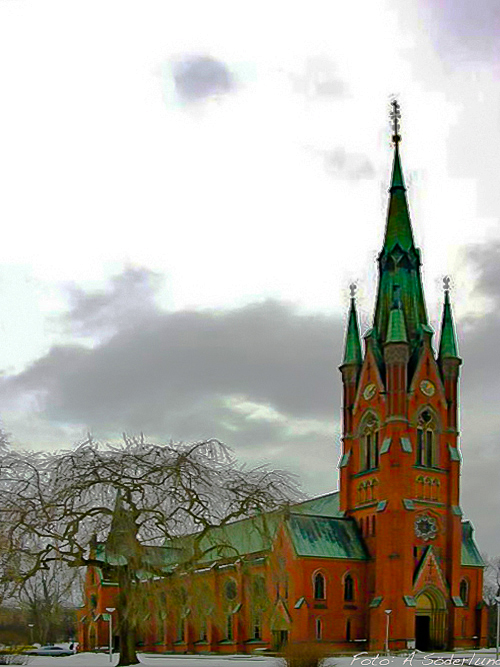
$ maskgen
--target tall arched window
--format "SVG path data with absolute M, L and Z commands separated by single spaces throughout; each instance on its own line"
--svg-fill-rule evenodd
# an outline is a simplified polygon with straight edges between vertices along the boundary
M 466 606 L 468 603 L 468 583 L 466 579 L 462 579 L 460 583 L 459 594 L 462 601 Z
M 430 410 L 424 410 L 419 417 L 417 427 L 417 465 L 428 467 L 436 467 L 438 463 L 437 457 L 436 426 L 435 420 Z
M 378 467 L 379 461 L 379 424 L 377 419 L 374 414 L 370 413 L 364 418 L 360 433 L 360 471 L 373 469 Z
M 325 600 L 325 579 L 322 573 L 319 572 L 315 574 L 313 582 L 314 582 L 314 599 L 319 600 Z
M 316 640 L 321 640 L 322 638 L 322 620 L 318 618 L 317 617 L 315 624 L 315 628 Z
M 346 622 L 346 641 L 351 641 L 351 622 L 349 618 Z
M 354 600 L 354 581 L 351 575 L 349 573 L 344 580 L 344 601 L 348 602 Z

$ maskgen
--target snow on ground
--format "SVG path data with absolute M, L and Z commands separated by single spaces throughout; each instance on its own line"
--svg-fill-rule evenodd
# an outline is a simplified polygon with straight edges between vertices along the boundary
M 500 667 L 500 660 L 496 663 L 494 649 L 454 653 L 411 653 L 407 656 L 366 655 L 334 657 L 327 660 L 325 667 L 479 667 Z M 281 659 L 261 656 L 235 655 L 229 656 L 208 655 L 202 656 L 178 655 L 140 654 L 141 663 L 150 667 L 202 667 L 204 663 L 206 667 L 280 667 L 284 664 Z M 30 667 L 107 667 L 116 666 L 118 662 L 118 655 L 114 655 L 111 663 L 107 654 L 80 653 L 69 657 L 32 657 L 29 663 Z

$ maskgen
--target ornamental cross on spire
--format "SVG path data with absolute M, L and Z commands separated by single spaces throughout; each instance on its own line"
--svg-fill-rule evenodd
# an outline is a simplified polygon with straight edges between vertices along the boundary
M 393 123 L 393 133 L 392 138 L 393 142 L 397 145 L 401 140 L 401 136 L 399 133 L 399 123 L 401 116 L 400 106 L 397 100 L 395 99 L 391 102 L 392 110 L 390 114 L 390 117 Z
M 357 286 L 354 282 L 349 285 L 351 299 L 354 299 L 356 294 Z
M 449 276 L 444 276 L 443 281 L 443 288 L 445 291 L 449 291 L 450 289 L 450 284 L 451 280 Z

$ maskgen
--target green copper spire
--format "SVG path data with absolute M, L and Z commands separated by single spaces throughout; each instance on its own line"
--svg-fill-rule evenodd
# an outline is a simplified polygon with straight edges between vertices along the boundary
M 441 328 L 441 335 L 439 347 L 439 358 L 459 358 L 458 349 L 453 318 L 449 296 L 449 278 L 446 276 L 444 280 L 445 296 Z
M 349 315 L 345 343 L 343 365 L 350 364 L 361 365 L 362 361 L 362 356 L 360 339 L 358 321 L 355 302 L 355 293 L 356 287 L 353 283 L 350 287 L 351 293 L 351 298 Z
M 394 156 L 388 213 L 383 247 L 378 259 L 379 265 L 379 280 L 374 322 L 374 326 L 379 343 L 384 344 L 390 335 L 397 335 L 394 330 L 389 331 L 389 327 L 394 298 L 394 290 L 398 288 L 401 315 L 396 313 L 392 318 L 391 327 L 399 322 L 403 324 L 407 342 L 414 348 L 421 339 L 422 327 L 427 325 L 427 317 L 420 273 L 420 254 L 414 242 L 407 201 L 399 148 L 401 138 L 399 131 L 400 107 L 395 100 L 392 105 Z
M 399 151 L 399 143 L 395 143 L 395 147 L 391 186 L 389 190 L 390 194 L 390 198 L 384 244 L 384 250 L 389 253 L 398 245 L 401 250 L 408 251 L 414 247 L 414 244 L 404 182 Z

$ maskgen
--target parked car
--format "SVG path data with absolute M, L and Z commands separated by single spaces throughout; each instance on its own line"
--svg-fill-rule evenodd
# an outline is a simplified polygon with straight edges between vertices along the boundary
M 26 655 L 45 656 L 50 656 L 54 657 L 59 656 L 69 656 L 74 654 L 74 651 L 69 649 L 54 645 L 46 645 L 33 650 L 29 650 L 25 652 Z

